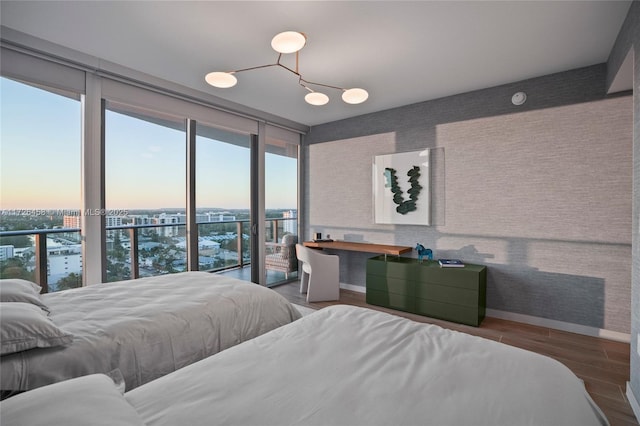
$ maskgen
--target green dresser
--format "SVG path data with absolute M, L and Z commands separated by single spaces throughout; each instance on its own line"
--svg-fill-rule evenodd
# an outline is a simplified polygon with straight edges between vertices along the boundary
M 366 298 L 367 303 L 464 324 L 479 326 L 485 315 L 486 301 L 486 267 L 481 265 L 467 264 L 461 268 L 442 268 L 437 261 L 424 260 L 420 262 L 414 258 L 395 257 L 382 255 L 367 259 Z

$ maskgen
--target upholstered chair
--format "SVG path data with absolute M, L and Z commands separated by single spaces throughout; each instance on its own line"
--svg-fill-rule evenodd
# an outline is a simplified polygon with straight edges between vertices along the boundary
M 298 267 L 298 260 L 296 256 L 295 246 L 298 240 L 296 235 L 288 234 L 282 237 L 281 243 L 276 243 L 266 242 L 265 269 L 284 272 L 287 280 L 290 273 L 297 271 Z

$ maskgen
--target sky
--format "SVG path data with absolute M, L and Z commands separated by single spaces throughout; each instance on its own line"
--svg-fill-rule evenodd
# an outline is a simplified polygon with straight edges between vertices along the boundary
M 4 78 L 0 78 L 0 209 L 79 209 L 81 204 L 81 102 Z M 186 145 L 184 132 L 107 110 L 106 116 L 105 169 L 106 209 L 135 209 L 184 208 L 186 193 Z M 197 208 L 214 207 L 234 209 L 250 208 L 250 153 L 248 148 L 198 136 L 196 142 L 196 204 Z M 266 208 L 296 208 L 297 159 L 267 153 L 265 160 L 266 170 Z

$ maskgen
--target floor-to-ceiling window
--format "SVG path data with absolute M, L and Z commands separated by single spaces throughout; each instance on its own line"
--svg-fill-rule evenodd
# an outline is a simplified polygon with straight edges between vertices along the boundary
M 235 133 L 198 123 L 195 154 L 196 164 L 196 218 L 198 233 L 198 259 L 199 269 L 216 271 L 247 267 L 251 264 L 250 241 L 251 236 L 250 223 L 251 188 L 250 183 L 250 159 L 251 139 L 250 135 Z M 238 274 L 238 278 L 249 279 L 251 274 Z
M 295 244 L 298 240 L 298 136 L 286 133 L 283 137 L 267 137 L 265 149 L 265 216 L 266 222 L 265 231 L 265 267 L 266 273 L 265 282 L 267 286 L 272 286 L 298 277 L 297 269 L 298 263 L 295 254 Z
M 252 270 L 240 276 L 264 284 L 295 277 L 295 271 L 282 273 L 265 268 L 265 242 L 281 242 L 283 237 L 297 235 L 297 164 L 298 134 L 250 116 L 216 108 L 193 92 L 181 95 L 180 88 L 164 89 L 155 82 L 149 84 L 96 70 L 92 60 L 83 68 L 80 54 L 66 65 L 63 51 L 51 62 L 41 54 L 31 55 L 27 49 L 2 46 L 2 164 L 0 208 L 7 219 L 0 224 L 0 261 L 3 276 L 22 276 L 50 286 L 49 291 L 108 281 L 198 269 L 211 271 Z M 26 224 L 23 217 L 10 223 L 9 217 L 18 212 L 30 218 Z M 32 93 L 40 93 L 41 99 L 32 98 Z
M 108 103 L 105 115 L 105 212 L 107 260 L 107 281 L 113 281 L 132 278 L 131 244 L 137 242 L 139 277 L 186 271 L 186 211 L 185 207 L 186 187 L 186 149 L 184 121 L 146 111 L 130 111 L 115 104 Z
M 81 220 L 81 107 L 79 94 L 58 89 L 28 84 L 1 76 L 0 81 L 0 201 L 0 230 L 4 232 L 34 230 L 38 232 L 0 237 L 0 274 L 2 278 L 17 277 L 36 281 L 36 245 L 42 246 L 43 258 L 41 268 L 45 269 L 49 292 L 82 286 L 82 260 L 80 236 Z

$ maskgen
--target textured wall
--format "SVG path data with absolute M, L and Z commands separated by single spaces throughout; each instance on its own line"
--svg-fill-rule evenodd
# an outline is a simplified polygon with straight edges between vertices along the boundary
M 633 220 L 632 231 L 633 237 L 631 306 L 632 310 L 631 319 L 631 355 L 630 359 L 631 365 L 630 384 L 636 399 L 640 400 L 640 357 L 638 353 L 640 326 L 640 86 L 640 2 L 634 1 L 631 6 L 626 19 L 610 55 L 608 63 L 608 82 L 612 81 L 620 65 L 630 49 L 634 49 L 634 87 L 633 102 L 634 106 L 633 175 Z
M 313 127 L 306 139 L 306 236 L 319 231 L 334 238 L 414 246 L 418 241 L 435 250 L 436 257 L 455 257 L 489 266 L 487 302 L 489 308 L 629 333 L 630 324 L 632 164 L 632 100 L 630 95 L 605 96 L 606 67 L 600 65 L 380 112 Z M 436 147 L 445 148 L 445 222 L 432 227 L 374 225 L 371 174 L 373 156 Z M 365 285 L 365 254 L 341 252 L 341 281 L 353 285 Z M 519 89 L 528 93 L 528 102 L 519 108 L 510 104 L 511 95 Z
M 633 236 L 633 258 L 632 281 L 632 310 L 631 371 L 631 384 L 636 399 L 640 398 L 640 279 L 640 83 L 640 33 L 640 19 L 636 18 L 634 22 L 636 33 L 634 52 L 634 149 L 634 170 L 633 197 L 634 201 Z M 634 2 L 633 8 L 637 18 L 640 13 L 640 6 Z

